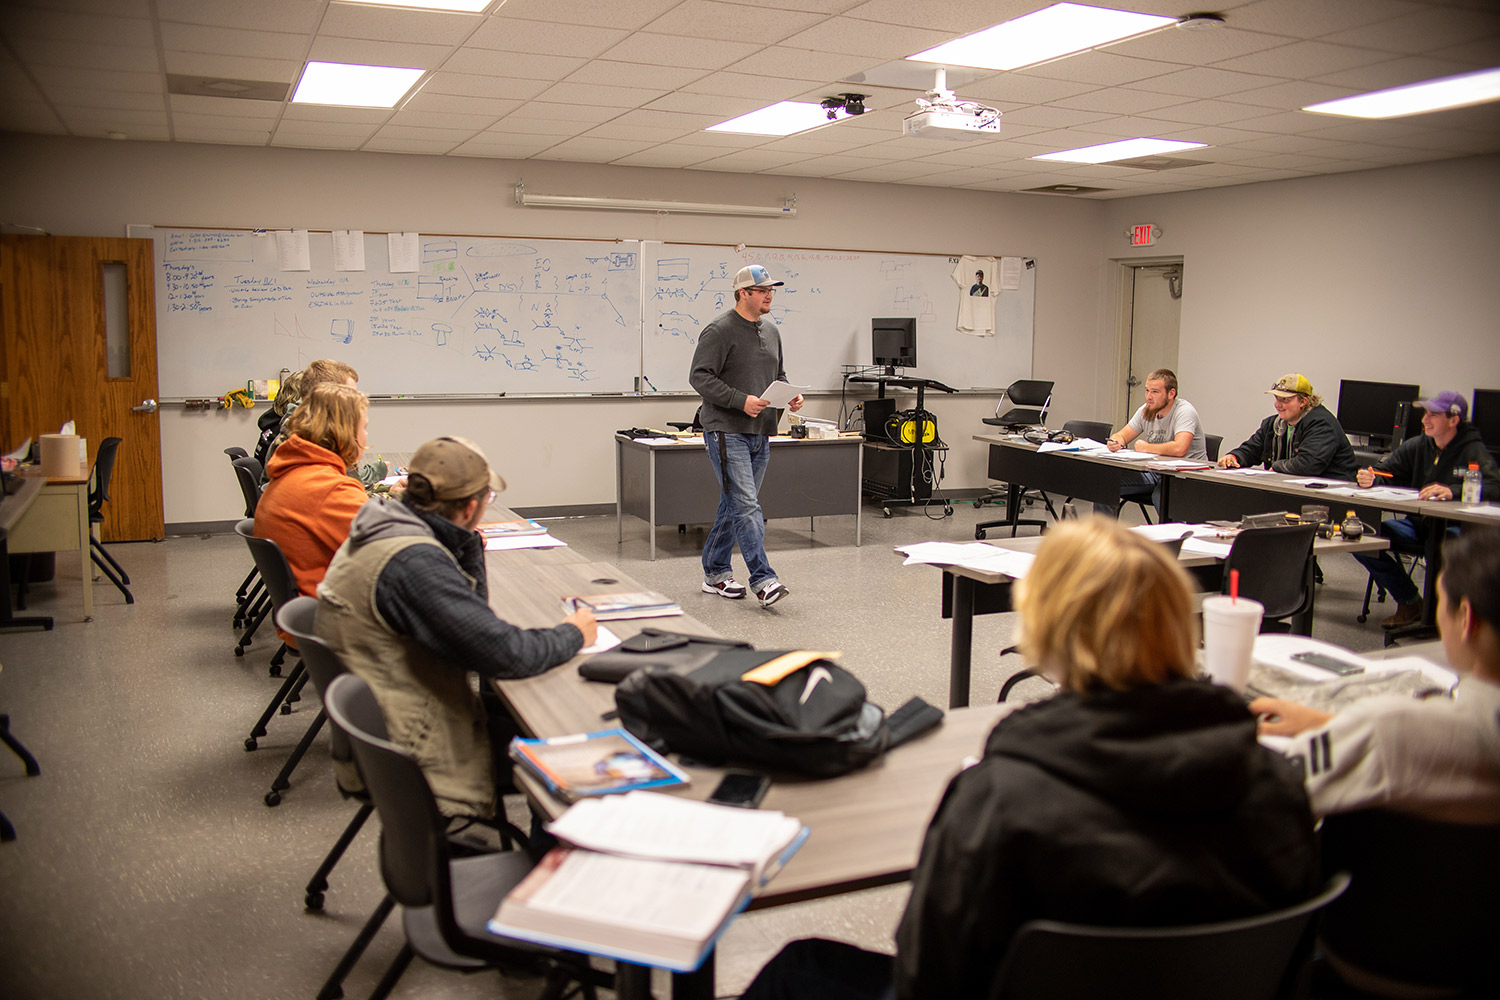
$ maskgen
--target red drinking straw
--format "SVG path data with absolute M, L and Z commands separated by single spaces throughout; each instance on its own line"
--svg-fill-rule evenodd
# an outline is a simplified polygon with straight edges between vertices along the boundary
M 1233 568 L 1230 573 L 1230 593 L 1232 604 L 1237 603 L 1237 598 L 1239 578 L 1239 570 Z

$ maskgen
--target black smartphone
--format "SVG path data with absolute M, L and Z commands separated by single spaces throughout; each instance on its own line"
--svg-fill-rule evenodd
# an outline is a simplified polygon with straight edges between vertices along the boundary
M 708 799 L 709 803 L 748 808 L 757 808 L 764 797 L 771 783 L 771 779 L 766 775 L 754 772 L 742 771 L 727 771 L 724 776 Z
M 1366 670 L 1364 666 L 1330 656 L 1320 652 L 1312 651 L 1291 654 L 1291 659 L 1300 662 L 1344 676 L 1362 673 Z

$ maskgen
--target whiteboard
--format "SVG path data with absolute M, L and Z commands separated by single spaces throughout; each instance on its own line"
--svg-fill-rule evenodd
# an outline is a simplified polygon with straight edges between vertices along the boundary
M 1002 387 L 1031 374 L 1035 266 L 1023 269 L 1020 290 L 1001 291 L 992 299 L 996 312 L 996 336 L 979 338 L 956 329 L 960 294 L 973 278 L 965 272 L 962 287 L 952 277 L 960 258 L 933 255 L 647 243 L 643 252 L 645 320 L 642 375 L 659 391 L 689 389 L 688 375 L 699 332 L 713 318 L 733 307 L 732 277 L 739 268 L 750 263 L 763 263 L 785 286 L 777 290 L 769 317 L 780 327 L 786 371 L 790 382 L 819 389 L 841 388 L 842 366 L 871 364 L 871 318 L 913 315 L 917 320 L 917 367 L 906 373 L 939 380 L 957 388 Z
M 221 393 L 252 378 L 273 378 L 283 368 L 297 371 L 318 357 L 346 361 L 360 373 L 360 389 L 370 394 L 488 394 L 633 391 L 640 366 L 640 244 L 486 237 L 422 236 L 416 272 L 391 273 L 385 234 L 365 235 L 365 271 L 335 271 L 331 233 L 310 233 L 311 270 L 281 270 L 273 236 L 263 232 L 160 228 L 155 234 L 160 393 L 168 397 Z
M 787 375 L 795 384 L 838 390 L 844 365 L 869 365 L 871 318 L 914 315 L 918 322 L 918 366 L 909 372 L 960 388 L 1001 387 L 1030 375 L 1035 271 L 1029 260 L 1018 290 L 997 293 L 995 337 L 975 337 L 955 329 L 961 285 L 952 278 L 959 257 L 871 252 L 475 236 L 421 236 L 416 272 L 391 272 L 385 234 L 364 235 L 365 270 L 336 270 L 331 233 L 311 232 L 309 270 L 283 270 L 273 234 L 259 231 L 154 228 L 160 392 L 166 398 L 218 395 L 253 378 L 271 378 L 322 357 L 346 361 L 360 373 L 360 388 L 371 395 L 493 395 L 691 391 L 687 376 L 700 330 L 732 305 L 731 276 L 747 262 L 763 263 L 787 284 L 775 296 L 771 317 L 781 328 Z

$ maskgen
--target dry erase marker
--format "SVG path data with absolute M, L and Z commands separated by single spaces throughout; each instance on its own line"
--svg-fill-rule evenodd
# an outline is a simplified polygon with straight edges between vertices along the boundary
M 1367 467 L 1366 471 L 1370 472 L 1373 475 L 1391 479 L 1389 478 L 1394 478 L 1393 473 L 1374 469 L 1373 467 Z

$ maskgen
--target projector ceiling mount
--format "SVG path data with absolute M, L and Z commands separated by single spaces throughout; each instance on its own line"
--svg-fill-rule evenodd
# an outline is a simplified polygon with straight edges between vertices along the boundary
M 938 67 L 935 71 L 934 87 L 925 97 L 916 99 L 917 110 L 903 120 L 903 134 L 916 137 L 961 140 L 973 138 L 991 138 L 999 136 L 1001 113 L 999 109 L 971 101 L 961 100 L 946 85 L 946 68 Z

